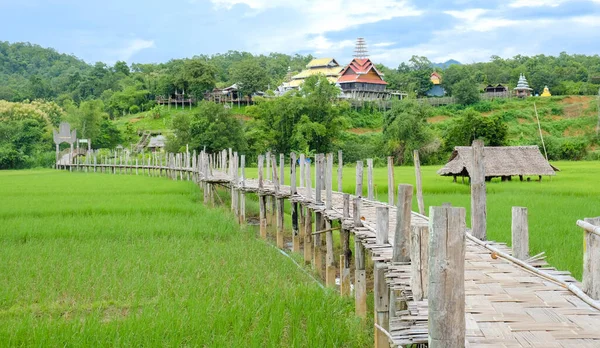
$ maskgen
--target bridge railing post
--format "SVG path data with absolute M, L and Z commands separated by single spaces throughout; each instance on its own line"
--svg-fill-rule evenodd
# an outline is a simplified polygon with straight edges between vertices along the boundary
M 465 217 L 466 213 L 464 208 L 440 207 L 430 207 L 429 229 L 430 233 L 429 243 L 428 319 L 429 336 L 428 341 L 430 347 L 461 347 L 465 345 L 465 241 L 466 226 Z

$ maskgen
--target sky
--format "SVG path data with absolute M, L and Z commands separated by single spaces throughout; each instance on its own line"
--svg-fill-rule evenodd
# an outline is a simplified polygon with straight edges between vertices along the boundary
M 600 53 L 600 0 L 488 0 L 484 1 L 448 0 L 413 1 L 407 0 L 191 0 L 0 0 L 0 41 L 30 42 L 76 56 L 90 63 L 100 61 L 111 64 L 121 59 L 129 63 L 154 63 L 203 54 L 225 53 L 229 50 L 247 51 L 257 55 L 275 52 L 290 54 L 311 54 L 317 57 L 335 57 L 342 65 L 351 59 L 356 38 L 365 37 L 372 61 L 394 68 L 414 55 L 426 56 L 433 62 L 443 62 L 451 58 L 464 63 L 488 61 L 493 55 L 508 58 L 518 55 L 557 55 L 561 52 L 593 55 Z

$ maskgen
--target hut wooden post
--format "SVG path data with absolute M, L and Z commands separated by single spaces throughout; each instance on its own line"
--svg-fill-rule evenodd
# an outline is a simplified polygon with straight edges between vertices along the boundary
M 374 200 L 373 171 L 373 160 L 371 159 L 367 159 L 368 174 L 367 172 L 368 178 L 367 182 L 368 184 L 368 199 L 370 200 Z
M 342 150 L 338 150 L 338 161 L 337 180 L 337 187 L 338 187 L 337 191 L 339 192 L 343 192 L 343 155 Z
M 350 259 L 351 255 L 350 244 L 350 230 L 343 228 L 341 230 L 341 241 L 342 253 L 340 259 L 340 292 L 341 296 L 346 296 L 350 295 Z M 341 222 L 343 226 L 350 217 L 350 194 L 343 194 L 343 219 Z
M 295 252 L 299 252 L 300 250 L 299 225 L 298 202 L 293 199 L 293 196 L 297 194 L 296 179 L 296 156 L 295 152 L 290 154 L 291 162 L 290 189 L 290 193 L 292 197 L 291 202 L 292 233 L 292 250 Z
M 429 335 L 428 342 L 430 347 L 463 347 L 465 343 L 465 285 L 464 281 L 465 249 L 465 208 L 437 207 L 430 207 L 430 213 L 429 228 L 430 232 L 429 247 L 428 320 Z
M 419 154 L 418 150 L 414 150 L 413 153 L 416 180 L 417 196 L 417 200 L 419 212 L 421 215 L 425 215 L 425 209 L 423 197 L 422 180 Z
M 585 230 L 584 237 L 585 247 L 583 265 L 583 291 L 595 300 L 600 300 L 600 236 Z M 584 222 L 588 223 L 594 226 L 600 226 L 600 217 L 594 218 L 585 218 Z
M 355 195 L 358 197 L 362 197 L 363 187 L 363 162 L 361 161 L 357 161 L 356 168 L 356 176 Z
M 375 323 L 389 331 L 389 306 L 390 302 L 389 293 L 389 288 L 385 280 L 385 272 L 387 268 L 386 264 L 382 262 L 375 262 L 373 275 L 374 279 L 374 301 Z M 389 208 L 385 207 L 376 207 L 376 245 L 388 244 L 389 222 Z M 379 329 L 375 328 L 375 347 L 389 347 L 389 341 L 387 336 Z
M 360 240 L 355 237 L 355 282 L 354 286 L 355 292 L 355 315 L 362 318 L 366 318 L 367 310 L 367 295 L 366 272 L 366 252 L 364 246 Z M 361 197 L 355 197 L 353 201 L 353 209 L 354 227 L 362 227 L 361 214 L 360 215 L 361 205 Z
M 390 205 L 394 205 L 394 174 L 393 157 L 389 156 L 388 158 L 387 156 L 388 174 L 388 204 Z
M 413 297 L 415 301 L 421 301 L 427 297 L 428 287 L 428 268 L 429 246 L 429 230 L 428 226 L 422 225 L 417 225 L 411 228 L 411 241 L 410 246 L 411 268 L 411 285 Z
M 521 260 L 525 260 L 529 258 L 529 247 L 528 224 L 528 213 L 526 207 L 512 207 L 512 223 L 511 227 L 512 237 L 512 251 L 513 257 L 517 258 Z
M 259 206 L 260 214 L 259 218 L 260 230 L 260 234 L 261 238 L 266 239 L 267 237 L 267 228 L 266 205 L 266 198 L 263 191 L 264 190 L 263 171 L 263 167 L 264 157 L 260 154 L 258 157 L 258 186 Z
M 472 147 L 472 156 L 473 160 L 471 178 L 471 221 L 472 235 L 481 240 L 486 240 L 486 188 L 485 179 L 484 156 L 484 145 L 482 140 L 478 139 L 473 142 Z

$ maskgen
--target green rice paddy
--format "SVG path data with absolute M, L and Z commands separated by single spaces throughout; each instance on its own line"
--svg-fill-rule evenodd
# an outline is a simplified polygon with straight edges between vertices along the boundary
M 0 346 L 124 346 L 295 347 L 360 347 L 372 344 L 372 326 L 354 317 L 353 298 L 340 298 L 334 291 L 324 290 L 287 258 L 268 244 L 256 238 L 254 229 L 241 229 L 227 209 L 208 208 L 201 204 L 201 192 L 193 183 L 138 176 L 74 173 L 45 170 L 0 172 L 0 273 L 2 280 L 0 291 Z

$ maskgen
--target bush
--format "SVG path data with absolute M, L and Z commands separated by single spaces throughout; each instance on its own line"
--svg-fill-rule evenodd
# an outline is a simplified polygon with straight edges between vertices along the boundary
M 570 160 L 581 160 L 586 156 L 587 152 L 587 142 L 580 140 L 575 140 L 567 139 L 563 141 L 560 147 L 560 153 L 561 159 Z
M 131 114 L 135 114 L 139 113 L 139 109 L 140 110 L 138 106 L 136 105 L 132 105 L 131 107 L 130 105 L 129 111 Z
M 489 112 L 493 110 L 493 106 L 491 102 L 487 101 L 481 101 L 477 103 L 476 102 L 473 106 L 473 109 L 477 111 L 482 113 L 485 112 Z
M 563 112 L 564 110 L 562 106 L 553 106 L 551 109 L 551 114 L 554 115 L 563 115 Z

